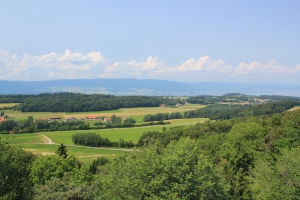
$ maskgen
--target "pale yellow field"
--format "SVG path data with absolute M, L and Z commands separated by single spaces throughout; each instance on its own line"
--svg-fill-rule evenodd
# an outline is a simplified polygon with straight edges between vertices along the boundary
M 23 119 L 27 119 L 28 116 L 33 116 L 34 119 L 43 118 L 58 117 L 62 117 L 60 118 L 64 119 L 64 115 L 63 113 L 47 112 L 24 112 L 9 110 L 4 110 L 6 116 L 7 114 L 9 118 L 13 118 L 17 120 Z
M 297 107 L 294 107 L 286 111 L 294 111 L 300 109 L 300 106 L 295 106 Z
M 109 117 L 114 114 L 119 117 L 131 117 L 144 115 L 148 114 L 165 113 L 180 112 L 182 113 L 189 110 L 194 110 L 196 109 L 205 107 L 205 105 L 195 104 L 188 104 L 186 105 L 174 108 L 166 107 L 155 107 L 135 108 L 123 108 L 116 110 L 105 111 L 93 112 L 85 112 L 69 113 L 65 113 L 67 118 L 68 117 L 81 117 L 83 118 L 87 116 L 100 116 L 98 117 L 104 116 Z
M 124 119 L 123 120 L 128 117 L 132 117 L 136 119 L 138 123 L 139 122 L 142 122 L 143 117 L 147 114 L 168 113 L 176 112 L 180 112 L 183 114 L 185 111 L 192 110 L 205 107 L 205 105 L 195 104 L 189 104 L 182 106 L 173 108 L 169 107 L 156 107 L 134 108 L 123 108 L 116 110 L 103 111 L 93 112 L 76 112 L 72 113 L 54 112 L 24 112 L 9 110 L 5 110 L 5 115 L 7 115 L 11 118 L 18 120 L 23 119 L 27 119 L 28 116 L 33 116 L 34 119 L 44 118 L 57 117 L 61 117 L 63 120 L 67 117 L 86 118 L 86 116 L 111 117 L 112 115 L 116 115 L 117 117 L 121 117 Z M 97 122 L 93 120 L 92 120 L 88 120 L 86 121 Z
M 6 107 L 12 107 L 21 103 L 0 103 L 0 109 Z

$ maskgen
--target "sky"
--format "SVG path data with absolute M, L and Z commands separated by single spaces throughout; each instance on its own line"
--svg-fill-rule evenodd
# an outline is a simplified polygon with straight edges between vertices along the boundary
M 182 82 L 223 82 L 300 84 L 300 1 L 296 0 L 211 0 L 207 1 L 197 0 L 87 0 L 25 0 L 0 0 L 0 80 L 23 80 L 27 81 L 65 79 L 120 78 L 153 79 L 172 80 Z

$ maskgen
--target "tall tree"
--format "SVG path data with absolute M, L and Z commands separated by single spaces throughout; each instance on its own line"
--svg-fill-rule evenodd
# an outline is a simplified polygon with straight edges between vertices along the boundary
M 68 156 L 67 152 L 67 148 L 62 142 L 61 145 L 60 145 L 55 153 L 60 156 L 64 158 L 67 158 Z

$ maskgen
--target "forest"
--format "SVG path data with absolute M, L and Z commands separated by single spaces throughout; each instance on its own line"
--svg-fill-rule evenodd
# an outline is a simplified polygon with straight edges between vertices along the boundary
M 61 93 L 45 93 L 37 95 L 0 95 L 0 103 L 21 103 L 13 107 L 14 110 L 18 110 L 22 112 L 80 112 L 97 111 L 112 110 L 121 108 L 144 107 L 157 107 L 163 104 L 170 106 L 174 106 L 178 103 L 185 103 L 179 98 L 165 98 L 161 97 L 139 96 L 119 96 L 99 94 L 84 94 L 76 93 L 65 92 Z
M 237 93 L 230 93 L 219 96 L 205 95 L 193 96 L 186 99 L 187 103 L 202 104 L 214 104 L 220 102 L 231 103 L 248 101 L 250 103 L 255 103 L 257 100 L 262 99 L 270 101 L 300 101 L 300 97 L 287 96 L 279 95 L 262 95 L 258 96 L 252 95 L 248 95 Z
M 273 101 L 275 102 L 270 102 L 262 104 L 248 105 L 235 105 L 219 104 L 215 104 L 207 106 L 207 107 L 195 110 L 187 111 L 184 114 L 184 118 L 192 118 L 199 117 L 210 118 L 211 120 L 220 119 L 229 119 L 238 117 L 253 116 L 257 116 L 271 114 L 280 113 L 285 111 L 295 106 L 300 104 L 298 101 Z
M 98 158 L 91 165 L 87 166 L 69 153 L 66 147 L 62 143 L 58 148 L 55 155 L 45 156 L 38 156 L 19 147 L 12 147 L 7 144 L 0 143 L 0 164 L 1 168 L 0 175 L 1 182 L 0 193 L 2 199 L 156 199 L 298 199 L 300 192 L 300 164 L 300 110 L 257 116 L 250 116 L 186 126 L 174 127 L 168 130 L 145 132 L 139 140 L 137 149 L 131 152 L 113 159 Z

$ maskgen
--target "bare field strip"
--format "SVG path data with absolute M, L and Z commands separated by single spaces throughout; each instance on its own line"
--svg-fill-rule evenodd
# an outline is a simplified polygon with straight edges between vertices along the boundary
M 26 119 L 29 117 L 27 116 L 31 116 L 35 119 L 43 118 L 58 117 L 62 117 L 60 118 L 64 119 L 64 114 L 60 112 L 24 112 L 9 110 L 5 110 L 5 115 L 7 115 L 11 118 L 13 118 L 17 120 Z
M 184 113 L 184 112 L 189 110 L 193 110 L 206 107 L 204 106 L 206 105 L 194 104 L 186 104 L 186 105 L 173 108 L 169 107 L 150 107 L 128 108 L 123 108 L 116 110 L 103 111 L 91 112 L 75 112 L 71 113 L 55 112 L 22 112 L 18 111 L 8 110 L 5 111 L 5 115 L 7 115 L 11 118 L 13 118 L 17 120 L 25 119 L 29 116 L 31 116 L 35 119 L 44 118 L 56 117 L 60 117 L 64 120 L 66 116 L 67 117 L 86 118 L 86 116 L 94 116 L 103 117 L 101 116 L 109 117 L 113 115 L 115 115 L 124 119 L 127 117 L 131 117 L 136 118 L 138 122 L 142 122 L 143 117 L 147 114 L 167 113 L 178 112 Z M 86 120 L 89 121 L 95 121 L 93 120 Z
M 182 113 L 189 110 L 194 110 L 200 108 L 204 108 L 205 106 L 206 105 L 194 104 L 188 104 L 186 105 L 174 108 L 168 107 L 149 107 L 129 108 L 121 108 L 117 110 L 104 111 L 94 112 L 83 112 L 65 113 L 67 117 L 77 117 L 84 118 L 87 116 L 94 116 L 103 117 L 101 116 L 109 117 L 114 114 L 119 117 L 126 117 L 143 116 L 147 114 L 168 113 L 176 112 L 180 112 Z
M 286 111 L 294 111 L 300 109 L 300 106 L 296 106 L 292 108 Z
M 19 105 L 21 103 L 0 103 L 0 109 L 6 107 L 12 107 L 16 105 Z

